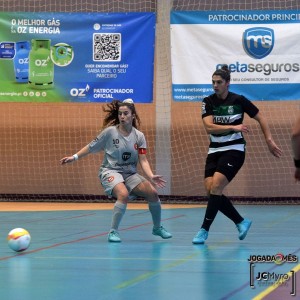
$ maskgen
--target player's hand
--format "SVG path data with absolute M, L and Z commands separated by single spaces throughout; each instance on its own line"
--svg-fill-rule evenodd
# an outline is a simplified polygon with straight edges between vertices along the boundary
M 250 131 L 249 126 L 242 124 L 234 126 L 234 131 L 237 132 L 249 133 Z
M 269 150 L 274 156 L 279 158 L 280 157 L 282 156 L 282 150 L 277 146 L 275 142 L 271 139 L 272 140 L 267 141 L 267 143 Z
M 73 162 L 75 160 L 74 156 L 68 156 L 70 157 L 65 157 L 60 160 L 60 162 L 62 165 L 68 163 Z
M 165 187 L 165 185 L 166 181 L 164 180 L 162 175 L 153 175 L 153 177 L 151 179 L 153 183 L 157 186 L 161 188 Z

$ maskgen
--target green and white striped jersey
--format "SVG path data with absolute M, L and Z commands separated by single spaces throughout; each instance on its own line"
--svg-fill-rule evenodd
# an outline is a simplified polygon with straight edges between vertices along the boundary
M 223 125 L 238 125 L 243 123 L 244 113 L 246 113 L 252 118 L 256 116 L 259 111 L 257 107 L 250 101 L 246 98 L 244 96 L 229 92 L 226 99 L 219 99 L 215 93 L 205 98 L 202 103 L 202 118 L 207 116 L 212 115 L 214 124 Z M 220 151 L 235 150 L 241 151 L 245 151 L 246 142 L 241 132 L 236 132 L 232 131 L 227 133 L 221 134 L 210 134 L 210 142 L 208 154 L 213 153 Z

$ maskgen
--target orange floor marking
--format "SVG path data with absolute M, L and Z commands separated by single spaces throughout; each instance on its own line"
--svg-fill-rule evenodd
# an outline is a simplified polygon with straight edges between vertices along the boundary
M 74 210 L 109 210 L 113 209 L 114 203 L 67 203 L 61 202 L 63 203 L 43 202 L 0 202 L 0 211 L 51 211 Z M 205 207 L 205 205 L 189 204 L 162 204 L 162 208 L 165 209 L 191 208 Z M 135 210 L 142 209 L 147 209 L 148 205 L 145 203 L 129 203 L 127 207 L 129 209 Z

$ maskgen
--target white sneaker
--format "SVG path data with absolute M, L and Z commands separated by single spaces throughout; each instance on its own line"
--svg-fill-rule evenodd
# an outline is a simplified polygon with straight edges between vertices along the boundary
M 118 231 L 115 230 L 111 230 L 108 235 L 108 241 L 111 242 L 121 242 L 121 238 L 120 237 Z

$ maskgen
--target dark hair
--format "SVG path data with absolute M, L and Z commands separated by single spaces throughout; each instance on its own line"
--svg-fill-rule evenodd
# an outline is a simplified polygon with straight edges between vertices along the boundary
M 119 124 L 119 120 L 118 116 L 119 108 L 123 106 L 127 106 L 135 117 L 134 117 L 132 125 L 133 127 L 137 128 L 139 127 L 141 122 L 136 110 L 134 103 L 122 102 L 118 100 L 114 100 L 110 103 L 109 103 L 102 107 L 103 111 L 107 113 L 103 121 L 103 128 L 109 127 L 110 126 L 114 126 Z
M 219 76 L 227 82 L 229 82 L 231 78 L 230 77 L 230 73 L 231 73 L 228 67 L 229 66 L 225 64 L 220 67 L 222 68 L 217 69 L 213 74 L 212 76 L 216 75 Z

